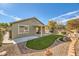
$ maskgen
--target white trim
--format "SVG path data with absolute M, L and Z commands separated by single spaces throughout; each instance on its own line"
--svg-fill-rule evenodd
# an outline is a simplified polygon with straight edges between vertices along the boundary
M 18 35 L 19 33 L 19 23 L 18 25 Z
M 18 34 L 22 34 L 29 32 L 29 25 L 22 25 L 18 24 Z M 28 27 L 28 30 L 23 30 L 25 31 L 21 33 L 19 29 L 20 29 L 19 26 L 24 26 Z M 27 31 L 28 32 L 26 32 L 26 31 Z
M 42 33 L 43 29 L 41 25 L 41 38 L 43 35 L 43 31 Z

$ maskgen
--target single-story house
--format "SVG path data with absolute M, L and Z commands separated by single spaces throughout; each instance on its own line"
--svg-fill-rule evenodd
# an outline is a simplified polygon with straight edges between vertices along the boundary
M 45 25 L 40 21 L 36 18 L 34 17 L 30 18 L 22 20 L 21 20 L 14 22 L 11 23 L 10 30 L 10 38 L 14 39 L 17 38 L 27 36 L 37 35 L 41 35 L 45 33 Z

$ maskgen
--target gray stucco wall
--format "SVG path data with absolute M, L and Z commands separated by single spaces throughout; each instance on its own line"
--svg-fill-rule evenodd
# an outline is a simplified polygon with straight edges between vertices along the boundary
M 36 35 L 36 28 L 33 26 L 42 26 L 44 24 L 42 24 L 36 20 L 34 19 L 30 20 L 27 20 L 23 22 L 20 22 L 12 24 L 11 28 L 12 34 L 12 39 L 20 37 L 28 36 L 32 35 Z M 29 32 L 27 32 L 23 34 L 18 34 L 18 25 L 29 25 Z M 43 31 L 44 33 L 44 28 Z

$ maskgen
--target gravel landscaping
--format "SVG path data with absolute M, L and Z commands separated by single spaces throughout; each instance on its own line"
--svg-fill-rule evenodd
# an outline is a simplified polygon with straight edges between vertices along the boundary
M 0 52 L 5 51 L 7 52 L 6 56 L 13 56 L 20 55 L 16 46 L 17 45 L 9 44 L 11 43 L 7 44 L 8 43 L 4 44 L 3 44 L 1 48 L 0 46 Z
M 25 42 L 21 42 L 23 43 L 19 43 L 17 44 L 20 50 L 21 54 L 25 54 L 38 52 L 38 50 L 34 50 L 30 49 L 25 46 Z
M 79 40 L 78 40 L 75 46 L 76 54 L 75 52 L 76 56 L 79 56 Z
M 16 46 L 17 45 L 12 44 L 3 44 L 1 48 L 0 46 L 0 52 L 3 51 L 7 51 L 7 55 L 5 56 L 44 56 L 44 53 L 45 49 L 43 50 L 36 50 L 30 49 L 25 47 L 25 42 L 24 42 L 17 44 L 18 45 Z M 66 42 L 62 43 L 58 45 L 54 46 L 52 44 L 50 48 L 54 50 L 51 51 L 53 51 L 53 55 L 51 56 L 55 55 L 53 56 L 66 56 L 67 54 L 68 49 L 69 45 L 69 42 Z M 18 46 L 18 48 L 20 49 L 17 49 L 17 47 Z
M 5 51 L 7 52 L 6 56 L 45 56 L 44 53 L 44 51 L 47 49 L 38 50 L 27 48 L 25 44 L 27 42 L 23 42 L 16 44 L 6 43 L 1 46 L 3 47 L 0 47 L 0 52 Z M 70 42 L 62 42 L 64 41 L 60 42 L 62 41 L 58 39 L 56 40 L 55 40 L 54 44 L 51 45 L 47 48 L 51 48 L 53 52 L 53 55 L 51 56 L 66 56 L 68 51 L 69 43 Z
M 54 47 L 53 50 L 53 56 L 67 56 L 68 54 L 68 50 L 70 42 L 66 42 L 61 44 L 60 44 Z

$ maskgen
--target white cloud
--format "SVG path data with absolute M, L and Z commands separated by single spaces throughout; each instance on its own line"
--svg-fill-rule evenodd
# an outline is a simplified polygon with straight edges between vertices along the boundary
M 4 10 L 0 10 L 0 15 L 7 16 L 8 16 L 5 12 L 4 14 Z
M 15 21 L 21 20 L 21 18 L 14 16 L 13 15 L 13 19 L 17 20 Z
M 21 18 L 14 16 L 9 16 L 11 17 L 17 21 L 17 20 L 21 20 Z
M 68 21 L 68 20 L 73 19 L 79 18 L 79 10 L 77 10 L 75 11 L 66 13 L 58 16 L 51 19 L 52 20 L 56 21 L 61 24 L 61 23 L 64 24 Z M 64 17 L 71 16 L 72 15 L 73 17 L 72 18 L 68 18 L 68 19 Z
M 51 19 L 55 19 L 60 18 L 64 16 L 75 15 L 77 13 L 79 13 L 79 10 L 71 12 L 69 12 L 65 14 L 63 14 L 59 16 L 53 18 Z
M 5 16 L 10 17 L 15 20 L 17 21 L 22 19 L 21 18 L 14 16 L 8 14 L 3 11 L 5 10 L 0 10 L 0 15 L 1 15 Z

